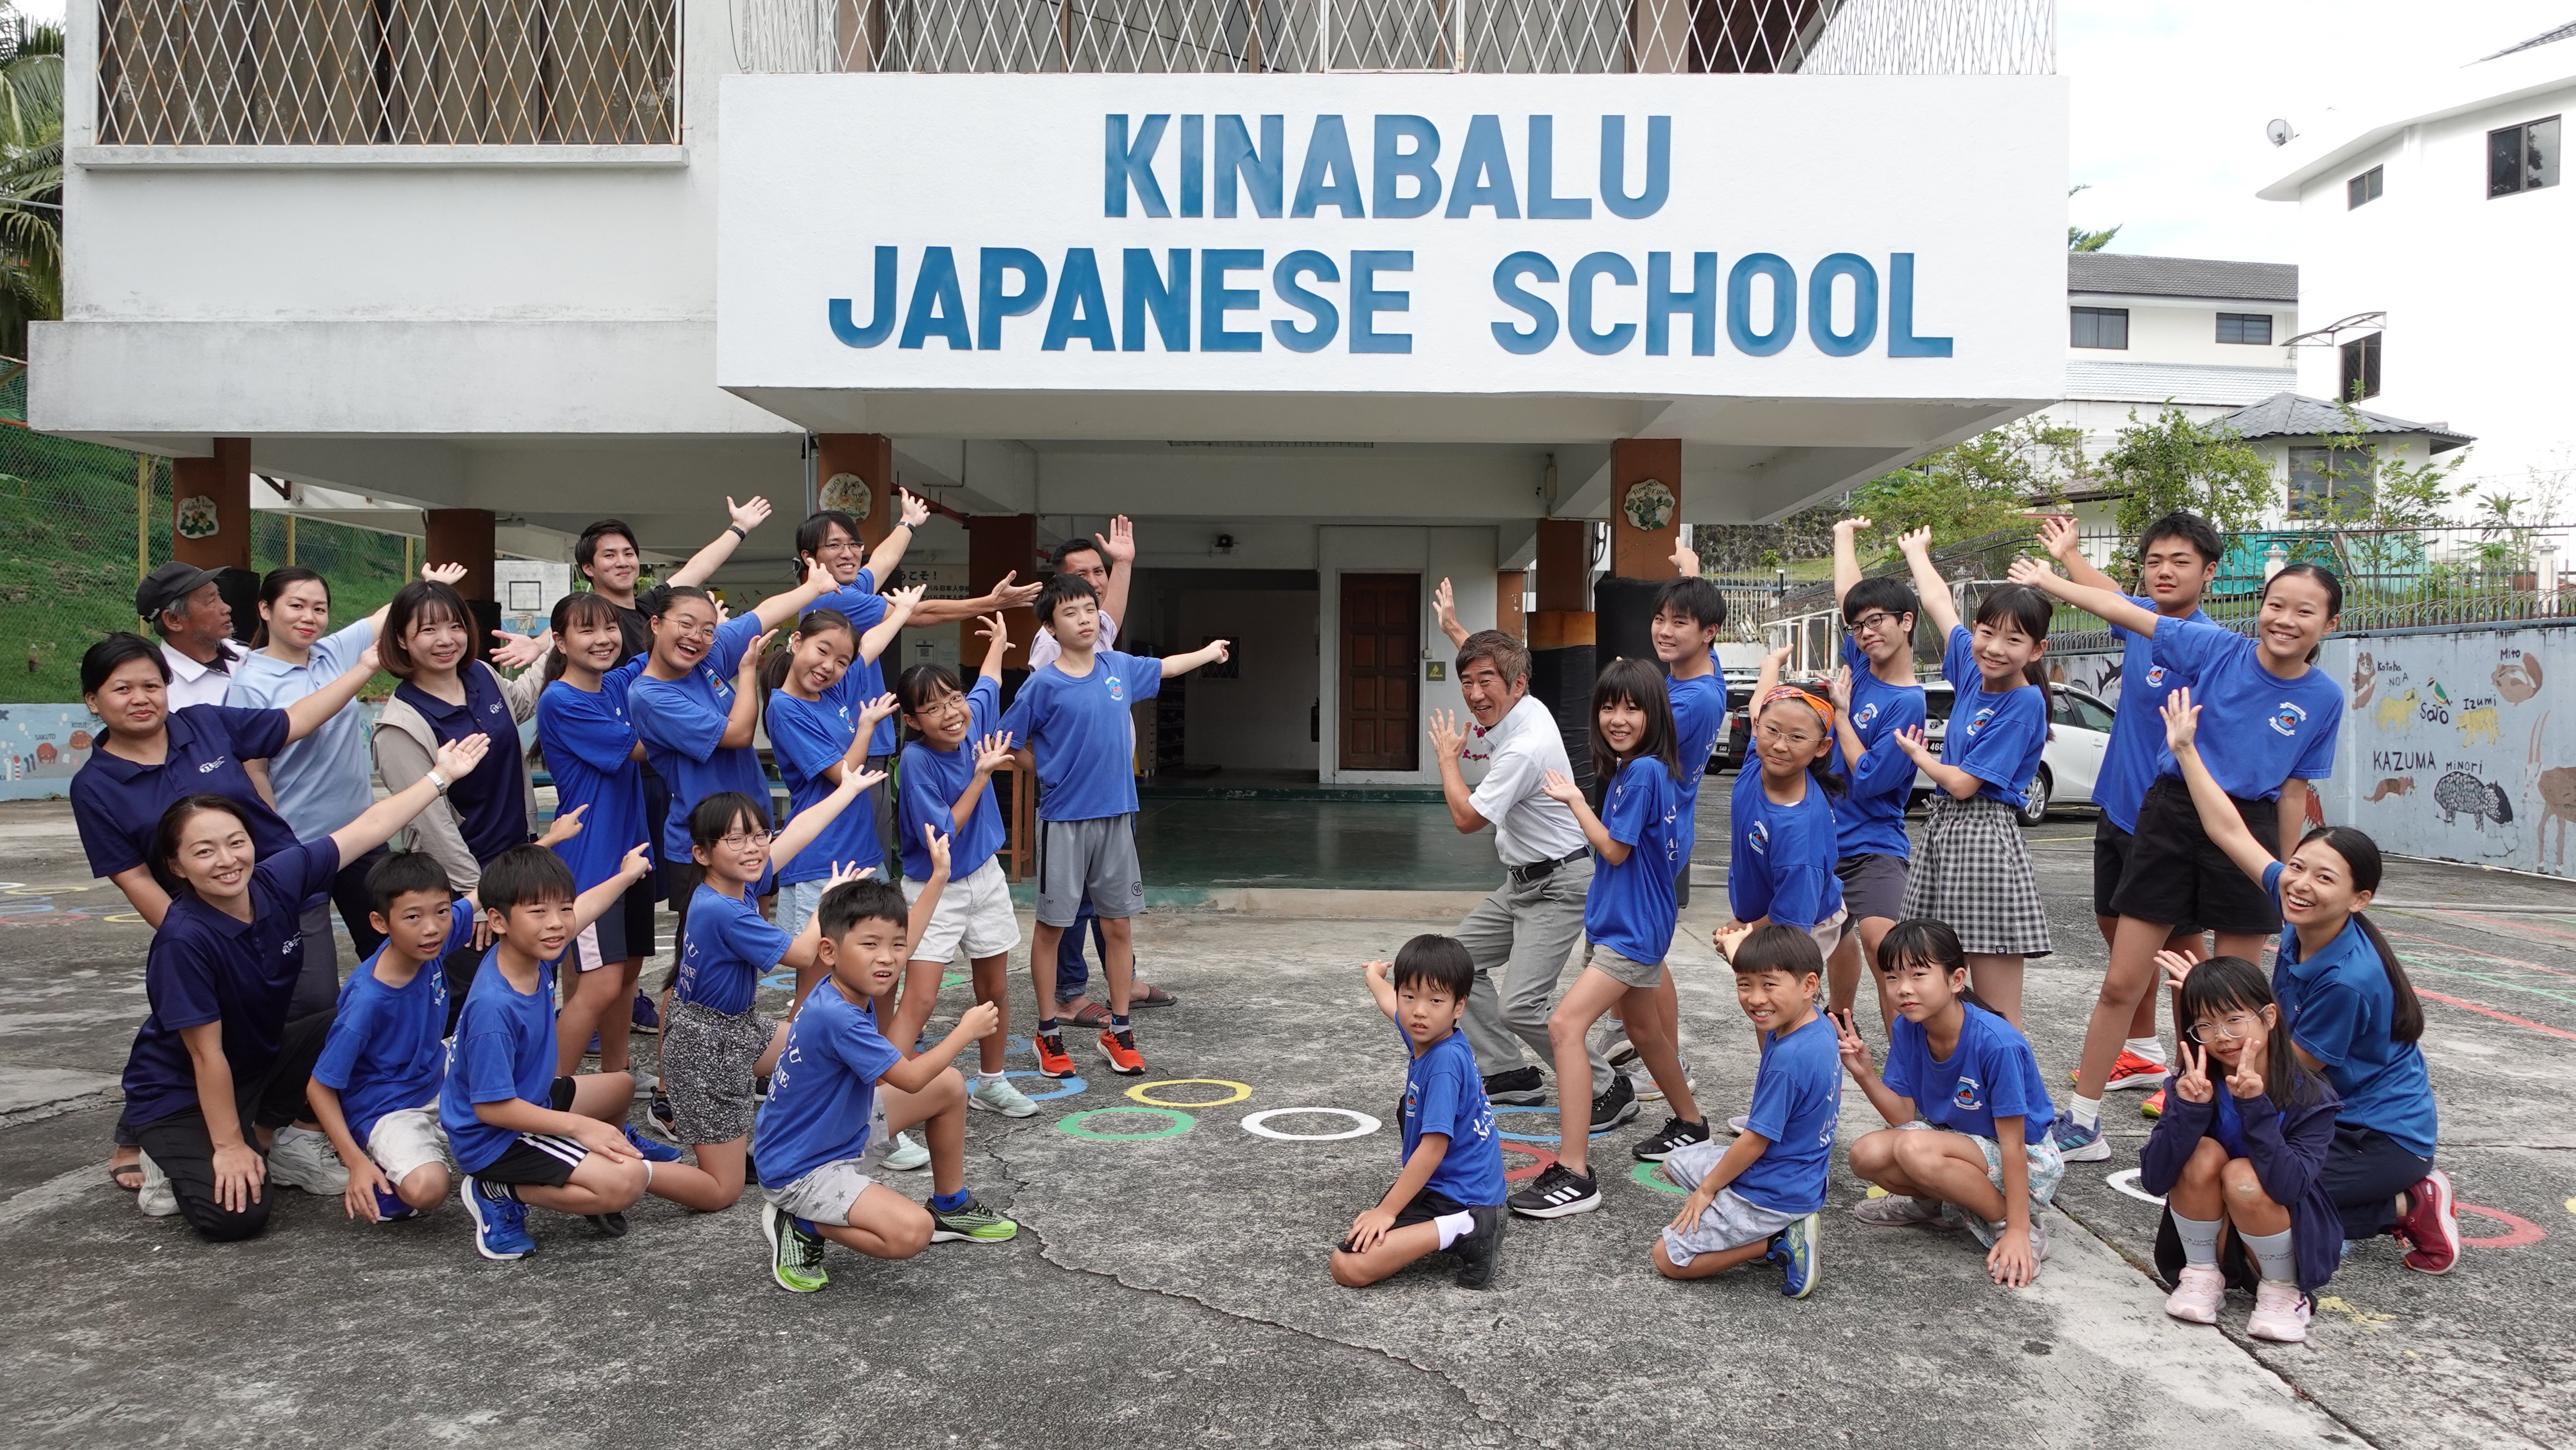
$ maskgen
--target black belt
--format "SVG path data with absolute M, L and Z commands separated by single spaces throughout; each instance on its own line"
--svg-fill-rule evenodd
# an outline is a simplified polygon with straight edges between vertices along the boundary
M 1525 885 L 1548 878 L 1561 866 L 1586 858 L 1589 854 L 1589 846 L 1576 850 L 1562 857 L 1545 860 L 1523 866 L 1508 867 L 1507 872 L 1513 885 Z

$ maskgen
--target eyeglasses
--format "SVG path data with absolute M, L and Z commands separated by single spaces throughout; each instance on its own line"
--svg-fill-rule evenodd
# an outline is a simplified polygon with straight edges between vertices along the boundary
M 2236 1041 L 2245 1038 L 2252 1024 L 2259 1020 L 2252 1014 L 2235 1014 L 2220 1020 L 2195 1022 L 2183 1030 L 2182 1035 L 2185 1040 L 2198 1044 L 2204 1043 L 2213 1035 L 2221 1040 Z
M 1788 732 L 1767 724 L 1757 727 L 1756 733 L 1764 743 L 1786 745 L 1792 747 L 1814 745 L 1821 737 L 1810 734 Z
M 733 833 L 720 838 L 719 845 L 736 850 L 765 848 L 773 839 L 772 833 L 764 830 L 747 833 Z
M 1872 632 L 1884 628 L 1891 628 L 1900 623 L 1903 617 L 1880 610 L 1849 622 L 1849 628 L 1853 633 Z

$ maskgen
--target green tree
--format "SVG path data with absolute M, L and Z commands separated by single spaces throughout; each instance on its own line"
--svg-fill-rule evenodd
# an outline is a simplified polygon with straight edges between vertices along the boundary
M 2124 224 L 2115 224 L 2107 229 L 2089 230 L 2071 224 L 2067 229 L 2068 251 L 2073 252 L 2093 252 L 2103 250 L 2122 229 Z M 2071 197 L 2089 188 L 2089 184 L 2078 184 L 2069 188 L 2068 195 Z
M 2110 486 L 2124 490 L 2116 521 L 2123 536 L 2135 536 L 2154 520 L 2180 508 L 2209 517 L 2224 533 L 2258 529 L 2270 520 L 2280 487 L 2264 457 L 2226 425 L 2196 423 L 2170 403 L 2154 418 L 2142 421 L 2134 411 L 2098 466 Z
M 63 167 L 63 36 L 58 27 L 36 24 L 14 8 L 0 7 L 0 353 L 22 358 L 26 355 L 28 323 L 61 317 L 61 214 Z
M 1934 548 L 2000 531 L 2025 529 L 2031 507 L 2062 501 L 2069 484 L 2086 477 L 2080 428 L 2049 424 L 2034 416 L 1992 430 L 1862 486 L 1848 499 L 1847 512 L 1873 520 L 1873 536 L 1886 542 L 1887 555 L 1894 556 L 1894 538 L 1915 528 L 1930 527 Z

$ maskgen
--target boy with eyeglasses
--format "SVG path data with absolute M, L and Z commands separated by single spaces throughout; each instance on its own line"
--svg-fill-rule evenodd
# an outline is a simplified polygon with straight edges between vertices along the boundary
M 1847 632 L 1840 665 L 1828 681 L 1838 759 L 1849 779 L 1848 795 L 1835 803 L 1837 874 L 1855 931 L 1844 936 L 1828 961 L 1829 997 L 1834 1012 L 1851 1011 L 1865 961 L 1875 963 L 1881 941 L 1900 918 L 1911 850 L 1904 820 L 1917 768 L 1895 740 L 1900 732 L 1922 728 L 1927 718 L 1926 694 L 1915 677 L 1913 644 L 1919 598 L 1903 577 L 1863 577 L 1854 540 L 1872 521 L 1852 516 L 1834 525 L 1834 584 Z M 1883 1024 L 1894 1022 L 1882 980 L 1878 990 Z

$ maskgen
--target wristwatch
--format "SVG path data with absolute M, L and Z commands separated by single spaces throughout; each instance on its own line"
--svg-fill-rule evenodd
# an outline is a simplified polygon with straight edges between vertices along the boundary
M 738 524 L 728 524 L 728 531 L 734 534 L 738 540 L 747 540 L 747 531 Z
M 446 795 L 452 782 L 434 768 L 426 772 L 426 779 L 433 784 L 434 790 L 441 796 Z

